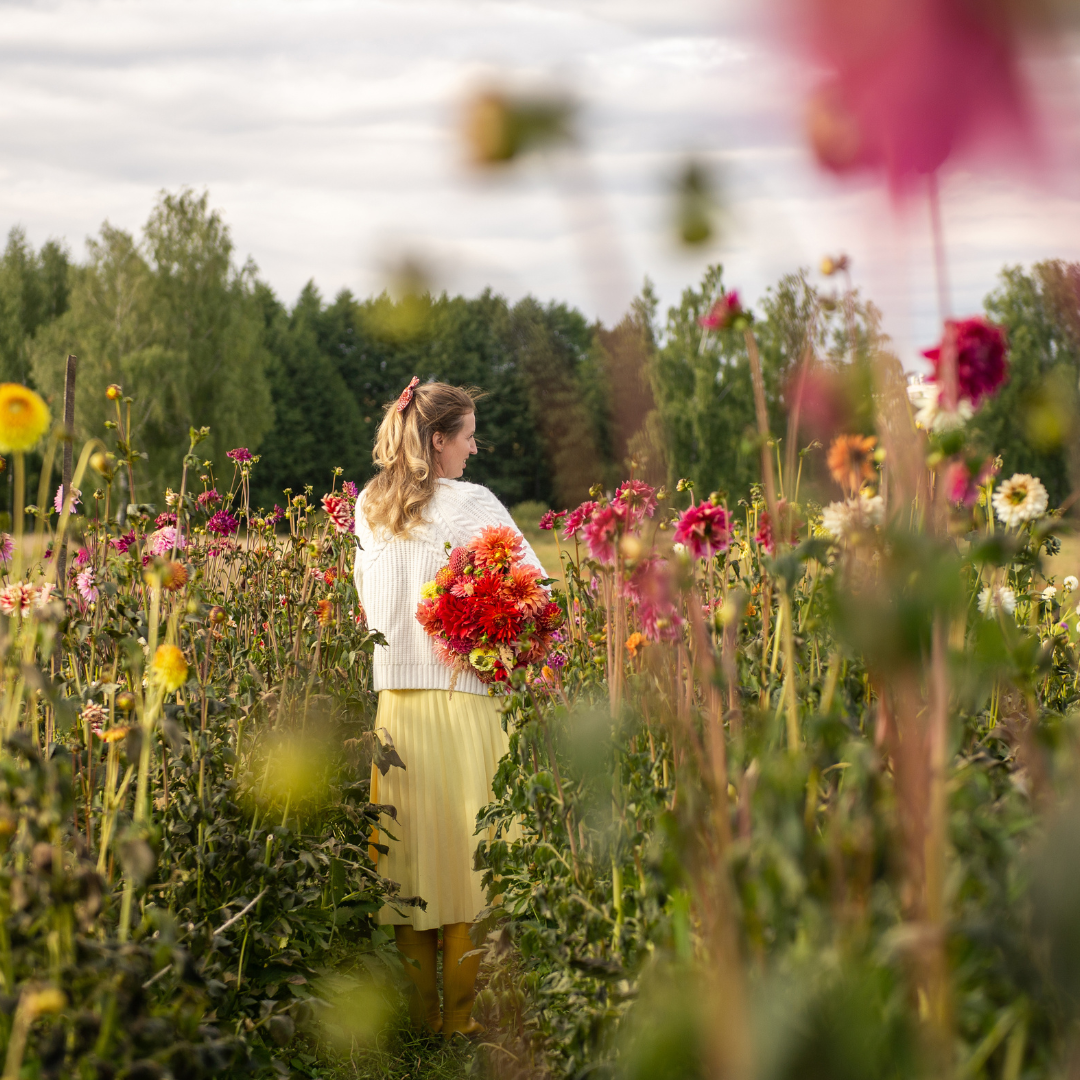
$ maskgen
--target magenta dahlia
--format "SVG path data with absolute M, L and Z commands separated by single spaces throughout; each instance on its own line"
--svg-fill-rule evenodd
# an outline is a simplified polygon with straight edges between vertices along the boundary
M 945 337 L 939 345 L 922 353 L 934 363 L 934 382 L 943 383 L 943 358 L 952 334 L 956 353 L 957 396 L 977 407 L 983 398 L 992 396 L 1008 379 L 1007 340 L 1003 329 L 980 316 L 961 320 L 951 320 L 947 323 Z

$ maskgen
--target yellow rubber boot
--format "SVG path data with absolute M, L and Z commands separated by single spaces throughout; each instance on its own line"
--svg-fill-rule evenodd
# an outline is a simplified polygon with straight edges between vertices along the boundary
M 475 985 L 480 959 L 479 951 L 473 957 L 464 955 L 476 950 L 469 936 L 470 922 L 443 925 L 443 1018 L 442 1033 L 447 1039 L 458 1033 L 469 1036 L 482 1032 L 484 1028 L 471 1016 L 476 993 Z
M 441 1031 L 442 1023 L 436 977 L 437 929 L 417 931 L 410 925 L 395 925 L 396 944 L 403 956 L 419 965 L 403 963 L 406 974 L 414 986 L 409 999 L 409 1012 L 414 1025 L 427 1028 L 434 1033 Z

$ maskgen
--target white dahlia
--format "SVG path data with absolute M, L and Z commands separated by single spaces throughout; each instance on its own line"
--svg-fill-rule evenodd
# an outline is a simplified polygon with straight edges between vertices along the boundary
M 1014 527 L 1042 516 L 1046 511 L 1048 504 L 1048 493 L 1039 479 L 1027 474 L 1014 474 L 1011 478 L 998 486 L 992 498 L 992 505 L 1000 521 L 1008 527 Z
M 1052 584 L 1045 587 L 1041 594 L 1041 599 L 1048 603 L 1054 600 L 1057 594 L 1057 588 Z
M 1014 592 L 1009 586 L 994 586 L 986 585 L 980 594 L 978 602 L 979 611 L 989 618 L 994 617 L 999 611 L 1003 611 L 1011 616 L 1015 611 L 1016 605 L 1016 597 Z
M 1076 590 L 1080 584 L 1076 576 L 1072 575 L 1067 575 L 1063 580 L 1063 587 L 1064 591 L 1069 592 Z

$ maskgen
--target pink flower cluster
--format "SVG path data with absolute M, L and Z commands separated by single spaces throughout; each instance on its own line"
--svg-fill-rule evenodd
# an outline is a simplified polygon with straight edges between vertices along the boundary
M 232 460 L 237 464 L 244 464 L 252 461 L 252 453 L 246 448 L 236 448 L 227 452 L 227 457 Z
M 221 496 L 214 487 L 199 494 L 196 499 L 197 503 L 201 509 L 205 510 L 221 502 Z

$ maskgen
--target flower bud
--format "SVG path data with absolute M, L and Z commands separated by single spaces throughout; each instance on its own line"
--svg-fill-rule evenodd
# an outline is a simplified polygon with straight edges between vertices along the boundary
M 115 707 L 122 712 L 129 712 L 134 709 L 136 702 L 134 695 L 130 691 L 124 690 L 117 694 L 115 698 Z
M 106 390 L 106 396 L 108 400 L 116 401 L 120 399 L 123 393 L 121 386 L 117 384 L 110 384 Z
M 227 620 L 227 615 L 223 608 L 215 605 L 210 610 L 208 617 L 209 623 L 220 626 L 225 624 Z

